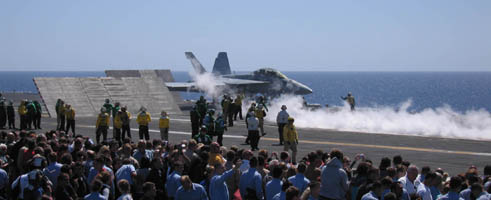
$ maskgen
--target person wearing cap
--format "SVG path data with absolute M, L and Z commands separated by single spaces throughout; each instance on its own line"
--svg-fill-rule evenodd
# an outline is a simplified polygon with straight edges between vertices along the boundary
M 15 126 L 15 111 L 13 106 L 13 102 L 11 101 L 10 100 L 6 108 L 7 112 L 8 123 L 9 129 L 16 129 Z
M 216 120 L 215 121 L 215 126 L 214 124 L 215 130 L 215 134 L 217 137 L 217 141 L 220 146 L 223 146 L 223 142 L 222 144 L 223 139 L 223 135 L 225 130 L 227 130 L 227 126 L 225 126 L 225 122 L 222 116 L 223 115 L 219 113 Z
M 123 126 L 122 119 L 121 119 L 124 114 L 122 110 L 120 110 L 114 115 L 113 122 L 113 139 L 114 139 L 119 142 L 120 146 L 122 144 L 121 135 L 121 130 Z
M 73 137 L 75 137 L 75 111 L 71 105 L 66 105 L 66 109 L 65 113 L 67 124 L 65 131 L 67 135 L 68 133 L 70 128 L 72 129 Z
M 258 147 L 259 139 L 260 139 L 258 127 L 259 127 L 259 121 L 256 117 L 253 111 L 248 114 L 250 116 L 246 119 L 248 123 L 247 129 L 248 127 L 248 137 L 250 141 L 251 150 L 253 151 L 255 150 L 259 150 Z
M 145 107 L 141 107 L 140 112 L 137 117 L 136 122 L 138 123 L 139 127 L 139 136 L 141 141 L 143 138 L 143 136 L 145 136 L 145 140 L 149 140 L 149 130 L 148 125 L 151 121 L 151 118 L 149 113 L 147 112 Z
M 244 199 L 263 199 L 262 178 L 262 177 L 256 168 L 258 163 L 258 158 L 253 156 L 250 160 L 249 165 L 250 163 L 250 167 L 247 171 L 243 172 L 240 178 L 239 185 L 240 194 L 243 200 Z
M 104 102 L 103 106 L 106 110 L 105 111 L 110 117 L 111 115 L 111 111 L 112 113 L 113 106 L 110 102 L 110 99 L 105 99 L 105 104 Z
M 127 135 L 131 140 L 131 132 L 130 127 L 131 113 L 127 111 L 127 107 L 125 106 L 123 106 L 119 112 L 119 118 L 121 122 L 121 126 L 122 132 L 121 131 L 122 139 L 123 141 L 125 138 L 126 133 Z
M 119 102 L 115 102 L 113 106 L 110 111 L 111 112 L 113 127 L 113 138 L 115 138 L 117 133 L 116 132 L 116 128 L 114 126 L 114 122 L 116 114 L 120 111 L 121 107 L 120 108 L 120 104 Z
M 233 102 L 234 108 L 234 120 L 237 120 L 237 115 L 239 116 L 240 120 L 243 120 L 242 109 L 242 100 L 244 97 L 244 95 L 242 94 L 238 94 L 234 100 L 234 104 Z
M 279 112 L 278 112 L 276 120 L 278 126 L 279 138 L 279 145 L 283 145 L 283 133 L 284 127 L 288 122 L 289 115 L 287 111 L 286 112 L 287 108 L 286 105 L 282 105 L 281 107 L 281 111 Z
M 201 143 L 205 145 L 207 145 L 211 144 L 212 140 L 212 139 L 207 133 L 207 127 L 203 125 L 201 128 L 201 131 L 196 135 L 195 135 L 193 139 L 196 140 L 197 143 Z
M 266 112 L 263 108 L 263 104 L 259 104 L 254 112 L 256 117 L 257 117 L 259 124 L 258 122 L 258 126 L 261 132 L 262 136 L 266 135 L 266 132 L 264 130 L 264 117 L 266 116 Z
M 203 120 L 203 124 L 202 125 L 206 126 L 207 130 L 207 133 L 212 139 L 215 134 L 215 130 L 214 125 L 215 125 L 215 121 L 214 117 L 215 111 L 214 109 L 210 109 Z
M 37 129 L 41 129 L 40 124 L 41 124 L 42 108 L 41 104 L 36 100 L 32 102 L 35 109 L 35 112 L 33 117 L 34 127 Z
M 101 133 L 103 136 L 103 140 L 104 142 L 107 138 L 107 132 L 109 125 L 110 121 L 109 120 L 110 117 L 108 113 L 107 112 L 106 108 L 102 107 L 100 111 L 101 111 L 99 115 L 98 116 L 96 123 L 96 141 L 98 145 L 100 143 L 100 139 Z
M 200 125 L 203 124 L 203 121 L 206 115 L 206 113 L 208 110 L 208 105 L 206 99 L 205 100 L 204 96 L 200 96 L 200 98 L 197 102 L 196 100 L 196 107 L 199 114 L 200 120 L 199 118 L 199 123 Z
M 222 100 L 221 103 L 222 111 L 223 115 L 226 115 L 222 117 L 225 119 L 223 120 L 227 121 L 228 113 L 232 108 L 232 102 L 228 95 L 224 95 Z
M 18 112 L 20 119 L 20 129 L 22 130 L 26 130 L 27 128 L 27 124 L 28 116 L 27 118 L 26 100 L 22 100 L 18 108 Z M 63 120 L 59 123 L 62 123 L 64 126 L 64 114 L 63 116 Z
M 345 100 L 350 105 L 351 111 L 354 111 L 355 109 L 355 99 L 351 92 L 349 92 L 346 97 L 342 97 L 341 95 L 341 99 Z
M 296 163 L 297 146 L 298 142 L 298 134 L 296 129 L 293 123 L 294 123 L 294 118 L 290 117 L 288 117 L 288 124 L 284 126 L 283 130 L 284 150 L 285 151 L 286 151 L 292 150 L 292 162 L 295 163 Z
M 26 104 L 27 114 L 27 124 L 30 130 L 31 129 L 32 129 L 34 123 L 34 128 L 36 128 L 35 125 L 35 120 L 36 108 L 32 101 L 28 100 Z
M 168 137 L 169 129 L 170 125 L 169 124 L 170 120 L 168 115 L 167 112 L 163 111 L 161 112 L 161 116 L 159 120 L 159 125 L 161 137 L 162 141 L 168 141 Z
M 194 138 L 195 135 L 199 134 L 200 124 L 200 120 L 201 118 L 196 105 L 194 105 L 190 112 L 190 120 L 191 122 L 192 134 L 191 138 Z

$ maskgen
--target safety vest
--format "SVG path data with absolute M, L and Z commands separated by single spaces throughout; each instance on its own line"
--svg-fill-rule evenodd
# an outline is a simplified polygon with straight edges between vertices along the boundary
M 110 118 L 108 113 L 100 113 L 98 116 L 98 118 L 96 124 L 96 128 L 100 128 L 98 127 L 103 126 L 108 127 L 109 123 L 109 118 Z
M 298 135 L 296 129 L 294 125 L 290 125 L 288 124 L 284 126 L 283 133 L 284 141 L 289 142 L 294 142 L 298 141 Z
M 166 117 L 161 117 L 159 120 L 159 128 L 169 128 L 169 122 L 170 120 L 168 116 L 164 116 Z

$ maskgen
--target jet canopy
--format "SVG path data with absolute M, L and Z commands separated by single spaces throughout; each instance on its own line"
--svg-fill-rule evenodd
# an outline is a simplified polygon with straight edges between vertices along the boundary
M 254 71 L 253 74 L 257 76 L 272 77 L 276 77 L 282 79 L 288 79 L 286 75 L 285 75 L 279 71 L 275 69 L 269 68 L 261 68 L 261 69 Z

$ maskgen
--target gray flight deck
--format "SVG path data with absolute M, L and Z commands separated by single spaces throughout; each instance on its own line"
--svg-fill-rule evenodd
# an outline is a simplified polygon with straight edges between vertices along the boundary
M 78 78 L 74 77 L 56 78 L 52 78 L 38 77 L 34 78 L 34 82 L 44 103 L 50 116 L 55 117 L 55 107 L 57 99 L 62 99 L 67 103 L 74 107 L 77 116 L 96 116 L 104 103 L 105 99 L 109 99 L 113 102 L 119 102 L 123 105 L 127 106 L 129 111 L 133 114 L 137 113 L 141 106 L 145 106 L 152 116 L 159 116 L 161 111 L 164 110 L 171 114 L 180 114 L 181 111 L 176 102 L 177 98 L 168 89 L 165 85 L 164 80 L 170 80 L 161 78 L 166 75 L 172 77 L 169 70 L 125 70 L 123 71 L 106 71 L 107 74 L 114 77 L 94 77 Z

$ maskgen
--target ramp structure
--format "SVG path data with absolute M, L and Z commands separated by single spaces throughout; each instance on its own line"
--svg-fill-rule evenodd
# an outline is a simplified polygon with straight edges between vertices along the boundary
M 34 82 L 44 103 L 46 104 L 47 110 L 51 117 L 56 117 L 55 107 L 57 99 L 62 99 L 68 104 L 72 105 L 76 111 L 76 116 L 96 116 L 100 111 L 100 109 L 104 103 L 105 99 L 110 99 L 112 103 L 119 102 L 123 105 L 127 106 L 129 112 L 134 115 L 138 113 L 140 107 L 144 106 L 150 114 L 154 117 L 160 116 L 160 112 L 164 110 L 171 114 L 181 114 L 180 109 L 174 99 L 174 95 L 168 90 L 162 78 L 158 76 L 157 70 L 129 70 L 134 74 L 139 73 L 140 77 L 131 76 L 129 77 L 97 77 L 77 78 L 73 77 L 59 78 L 50 78 L 38 77 L 34 78 Z

